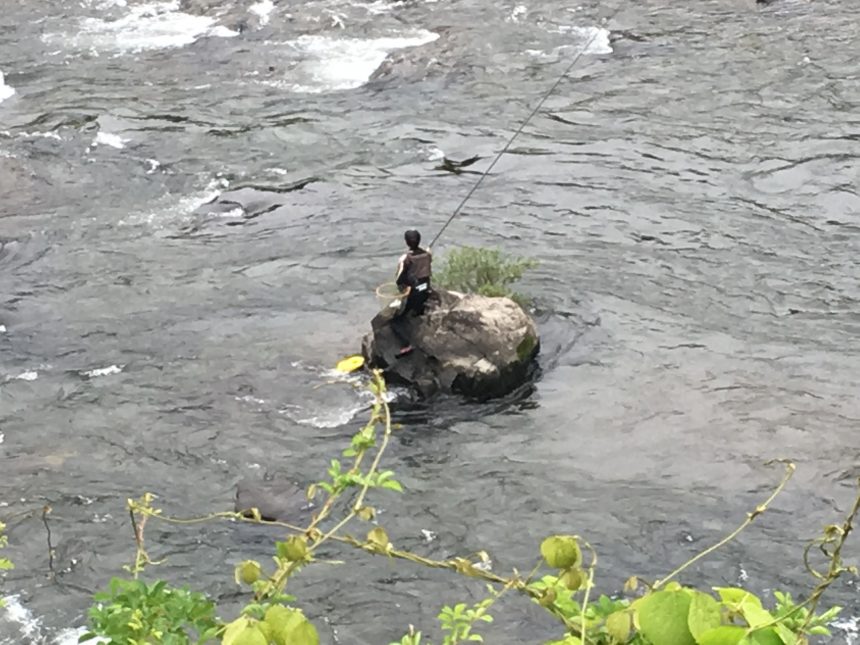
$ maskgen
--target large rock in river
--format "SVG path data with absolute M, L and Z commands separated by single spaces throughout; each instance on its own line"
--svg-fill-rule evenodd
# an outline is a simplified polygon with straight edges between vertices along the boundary
M 383 309 L 372 321 L 372 332 L 364 338 L 362 352 L 369 366 L 382 369 L 388 382 L 412 386 L 424 397 L 440 392 L 463 395 L 483 400 L 504 395 L 514 390 L 531 377 L 539 347 L 539 337 L 534 320 L 517 304 L 508 298 L 490 297 L 435 289 L 430 296 L 424 315 L 407 317 L 408 332 L 414 351 L 405 357 L 395 358 L 401 346 L 389 324 L 396 310 L 390 307 Z

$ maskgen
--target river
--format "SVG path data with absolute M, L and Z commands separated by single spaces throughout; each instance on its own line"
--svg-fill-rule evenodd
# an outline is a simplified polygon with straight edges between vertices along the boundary
M 434 170 L 442 158 L 483 157 L 472 168 L 481 171 L 578 52 L 586 52 L 439 241 L 436 258 L 460 244 L 494 246 L 539 260 L 520 288 L 534 297 L 543 340 L 540 378 L 527 398 L 480 406 L 448 400 L 406 416 L 386 459 L 407 490 L 374 497 L 394 543 L 436 558 L 487 550 L 495 570 L 530 569 L 545 534 L 568 531 L 588 537 L 600 554 L 599 588 L 616 593 L 630 574 L 657 578 L 732 530 L 779 481 L 781 470 L 764 462 L 785 457 L 797 461 L 797 474 L 769 512 L 734 542 L 687 573 L 689 583 L 789 589 L 799 596 L 813 584 L 800 559 L 805 541 L 846 512 L 855 495 L 860 415 L 860 82 L 859 5 L 851 0 L 782 0 L 765 6 L 746 0 L 553 3 L 549 0 L 314 0 L 300 3 L 179 0 L 4 0 L 0 20 L 0 497 L 17 568 L 1 579 L 0 644 L 75 642 L 91 596 L 134 555 L 125 499 L 151 490 L 167 513 L 184 516 L 231 509 L 236 480 L 271 473 L 305 484 L 318 479 L 364 418 L 367 400 L 347 382 L 328 383 L 336 360 L 357 350 L 377 306 L 372 289 L 390 278 L 407 227 L 432 237 L 477 177 Z M 347 565 L 309 567 L 292 588 L 328 643 L 379 645 L 401 637 L 411 622 L 430 632 L 442 604 L 480 599 L 481 586 L 409 565 L 334 551 Z M 271 553 L 273 532 L 226 523 L 191 527 L 149 525 L 152 557 L 168 557 L 154 574 L 207 591 L 234 609 L 233 563 Z M 485 632 L 489 643 L 532 643 L 558 634 L 552 621 L 520 598 L 505 597 Z M 832 643 L 856 641 L 860 600 L 856 583 L 846 579 L 836 584 L 828 600 L 846 606 Z M 56 582 L 51 579 L 41 508 L 49 503 Z M 856 564 L 859 540 L 852 539 L 845 552 Z

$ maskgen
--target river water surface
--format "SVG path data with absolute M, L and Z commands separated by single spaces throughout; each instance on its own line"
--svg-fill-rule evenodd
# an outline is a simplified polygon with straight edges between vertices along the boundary
M 433 236 L 477 176 L 434 171 L 440 159 L 482 155 L 481 171 L 578 51 L 586 52 L 436 246 L 437 256 L 461 243 L 495 246 L 540 260 L 521 288 L 534 296 L 544 342 L 540 380 L 526 398 L 482 407 L 448 400 L 406 417 L 387 458 L 408 491 L 376 497 L 382 522 L 396 543 L 436 558 L 487 550 L 496 571 L 531 568 L 542 536 L 561 531 L 585 535 L 600 552 L 599 587 L 615 593 L 629 574 L 658 577 L 731 530 L 776 484 L 782 471 L 763 462 L 783 456 L 797 460 L 798 473 L 770 511 L 736 541 L 689 572 L 687 582 L 803 592 L 812 585 L 800 562 L 803 544 L 850 506 L 859 472 L 860 372 L 860 170 L 860 6 L 852 0 L 786 0 L 761 7 L 749 0 L 561 4 L 547 0 L 282 1 L 4 0 L 0 24 L 0 515 L 7 522 L 16 569 L 0 581 L 9 609 L 0 611 L 0 644 L 74 642 L 91 597 L 134 553 L 124 500 L 151 490 L 169 514 L 192 515 L 230 509 L 236 480 L 271 473 L 305 484 L 319 478 L 362 419 L 367 401 L 348 383 L 327 384 L 335 360 L 356 350 L 377 306 L 372 289 L 390 277 L 405 227 Z M 402 564 L 360 556 L 342 567 L 318 566 L 303 572 L 293 588 L 327 643 L 379 645 L 399 638 L 411 622 L 430 632 L 442 603 L 479 599 L 481 586 Z M 235 608 L 233 563 L 270 554 L 273 532 L 229 523 L 190 527 L 150 526 L 152 557 L 168 556 L 158 575 L 208 591 Z M 554 623 L 520 598 L 502 599 L 488 643 L 532 643 L 557 634 Z M 858 587 L 842 580 L 830 599 L 847 607 L 832 642 L 852 642 L 857 634 Z M 56 581 L 52 581 L 41 508 L 49 503 Z M 856 563 L 858 540 L 845 553 Z

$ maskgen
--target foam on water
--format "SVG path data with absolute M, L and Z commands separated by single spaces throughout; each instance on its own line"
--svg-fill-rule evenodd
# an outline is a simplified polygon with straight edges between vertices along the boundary
M 125 139 L 118 135 L 101 131 L 100 130 L 93 141 L 92 146 L 95 147 L 99 145 L 104 145 L 118 149 L 123 149 L 129 140 Z
M 202 193 L 181 198 L 177 203 L 173 203 L 169 207 L 135 214 L 120 221 L 120 225 L 129 225 L 134 226 L 144 224 L 155 225 L 159 227 L 165 223 L 175 221 L 188 215 L 204 205 L 216 200 L 225 189 L 229 187 L 229 181 L 224 178 L 216 178 L 211 180 Z
M 0 69 L 0 102 L 1 102 L 15 94 L 15 89 L 10 86 L 5 84 L 4 74 Z
M 565 33 L 572 33 L 587 44 L 584 53 L 594 55 L 614 53 L 610 43 L 610 30 L 598 27 L 585 27 L 571 26 L 569 27 L 560 27 L 558 32 Z
M 574 33 L 577 37 L 577 44 L 563 45 L 549 51 L 530 49 L 525 51 L 526 54 L 543 59 L 557 59 L 563 52 L 566 56 L 569 49 L 573 48 L 580 50 L 585 47 L 583 53 L 591 55 L 597 55 L 610 54 L 614 51 L 610 44 L 610 31 L 604 28 L 594 27 L 561 26 L 553 30 L 557 33 L 567 34 Z
M 278 411 L 298 424 L 324 429 L 340 427 L 350 422 L 358 415 L 371 408 L 374 400 L 374 395 L 367 390 L 359 390 L 360 403 L 346 407 L 320 411 L 315 408 L 316 414 L 307 414 L 309 411 L 298 405 L 288 405 Z M 332 379 L 337 379 L 351 382 L 351 379 L 360 380 L 360 377 L 346 377 L 335 370 L 324 374 Z M 385 399 L 389 404 L 396 399 L 396 394 L 390 390 L 385 393 Z
M 297 424 L 309 426 L 322 429 L 328 429 L 342 426 L 350 422 L 358 413 L 367 408 L 366 404 L 352 408 L 341 410 L 336 410 L 308 416 L 302 413 L 302 407 L 290 405 L 279 411 Z
M 85 627 L 64 629 L 54 634 L 52 638 L 45 634 L 46 630 L 41 617 L 36 616 L 31 610 L 22 603 L 19 595 L 12 595 L 2 598 L 4 605 L 0 610 L 0 625 L 14 625 L 17 632 L 14 638 L 5 639 L 0 636 L 0 645 L 20 645 L 24 643 L 49 643 L 53 645 L 76 645 L 81 642 L 87 645 L 95 645 L 107 642 L 98 638 L 79 641 L 80 637 L 88 631 Z M 2 443 L 2 434 L 0 434 L 0 443 Z
M 836 620 L 830 625 L 844 633 L 845 639 L 845 645 L 853 645 L 860 640 L 860 617 L 852 616 L 852 617 Z
M 18 136 L 22 138 L 41 138 L 62 141 L 62 137 L 55 132 L 21 132 Z
M 521 18 L 527 14 L 527 6 L 520 4 L 514 7 L 509 15 L 506 19 L 506 21 L 511 22 L 519 22 Z
M 3 598 L 5 606 L 0 610 L 0 614 L 5 622 L 14 624 L 18 627 L 19 635 L 25 638 L 30 639 L 38 634 L 41 628 L 41 622 L 39 618 L 35 617 L 31 611 L 21 603 L 20 598 L 17 594 Z M 11 641 L 0 641 L 2 643 L 11 643 Z
M 386 0 L 375 0 L 372 2 L 351 2 L 350 4 L 355 7 L 363 8 L 371 14 L 376 15 L 391 13 L 396 8 L 403 7 L 406 3 L 401 0 L 394 2 L 390 2 Z
M 296 51 L 304 62 L 300 64 L 298 71 L 305 74 L 308 78 L 300 82 L 287 85 L 293 91 L 305 93 L 316 93 L 357 88 L 366 82 L 390 52 L 400 49 L 424 45 L 438 39 L 438 34 L 425 30 L 416 30 L 406 35 L 385 37 L 372 39 L 338 38 L 320 35 L 304 35 L 287 44 Z
M 147 3 L 131 7 L 125 15 L 115 20 L 108 20 L 101 18 L 86 18 L 81 21 L 79 31 L 75 34 L 46 34 L 42 39 L 46 41 L 68 42 L 79 49 L 90 49 L 96 54 L 101 50 L 123 53 L 154 49 L 176 48 L 188 45 L 205 36 L 230 37 L 238 35 L 235 31 L 216 25 L 216 19 L 206 16 L 193 15 L 179 11 L 179 0 L 170 0 Z
M 118 366 L 114 364 L 106 367 L 93 369 L 81 372 L 82 375 L 92 378 L 122 373 L 123 366 Z
M 444 151 L 434 145 L 426 149 L 427 161 L 440 161 L 444 159 L 445 155 Z
M 272 13 L 275 7 L 272 0 L 262 0 L 248 7 L 248 11 L 258 16 L 261 25 L 265 25 L 269 22 L 271 13 Z

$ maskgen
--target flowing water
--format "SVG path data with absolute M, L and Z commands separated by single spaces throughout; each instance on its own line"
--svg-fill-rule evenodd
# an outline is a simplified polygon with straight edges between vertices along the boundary
M 332 382 L 331 365 L 357 348 L 377 305 L 371 290 L 390 276 L 408 226 L 432 236 L 477 177 L 434 170 L 443 154 L 458 160 L 478 153 L 482 169 L 579 50 L 585 54 L 437 245 L 437 256 L 459 244 L 491 245 L 540 260 L 521 288 L 534 296 L 543 339 L 541 377 L 527 397 L 484 406 L 445 401 L 406 416 L 387 458 L 408 492 L 375 496 L 381 520 L 396 543 L 436 558 L 488 550 L 495 571 L 531 568 L 541 537 L 560 530 L 585 535 L 600 553 L 599 587 L 615 593 L 629 574 L 658 577 L 731 530 L 774 487 L 782 472 L 766 460 L 793 457 L 799 472 L 766 515 L 736 541 L 688 572 L 687 582 L 804 590 L 812 584 L 800 561 L 804 542 L 847 510 L 859 474 L 860 371 L 860 171 L 860 6 L 852 0 L 784 0 L 762 7 L 749 0 L 554 3 L 547 0 L 336 0 L 286 1 L 4 0 L 0 24 L 0 495 L 17 568 L 0 582 L 9 607 L 0 611 L 0 644 L 74 642 L 91 597 L 134 553 L 124 500 L 151 490 L 171 515 L 194 515 L 232 508 L 234 485 L 239 478 L 273 473 L 304 484 L 318 479 L 361 421 L 368 401 L 348 382 Z M 293 588 L 327 643 L 386 644 L 413 623 L 429 630 L 442 603 L 479 599 L 483 587 L 406 564 L 331 551 L 350 564 L 308 568 Z M 213 593 L 227 609 L 237 607 L 232 564 L 271 553 L 273 532 L 229 523 L 187 527 L 151 524 L 148 539 L 154 557 L 168 557 L 157 574 Z M 506 597 L 486 634 L 490 643 L 531 643 L 558 633 L 551 620 L 520 598 Z M 847 607 L 832 642 L 855 640 L 860 603 L 857 584 L 840 580 L 830 599 Z M 41 510 L 47 503 L 54 547 L 52 580 Z M 845 553 L 856 563 L 858 540 Z

